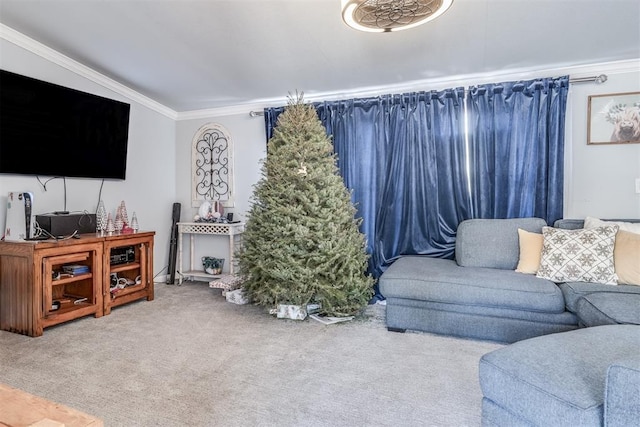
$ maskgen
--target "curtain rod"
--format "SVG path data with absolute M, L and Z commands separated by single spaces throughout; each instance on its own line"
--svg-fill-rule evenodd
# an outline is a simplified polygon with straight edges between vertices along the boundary
M 595 82 L 596 84 L 600 84 L 604 83 L 608 80 L 608 76 L 605 74 L 600 74 L 602 75 L 586 77 L 574 78 L 570 78 L 569 83 L 578 83 Z
M 569 83 L 573 84 L 578 83 L 584 83 L 593 82 L 597 84 L 603 84 L 608 80 L 608 76 L 605 74 L 601 74 L 596 76 L 583 77 L 573 78 L 569 79 Z M 249 114 L 252 117 L 259 117 L 264 116 L 264 111 L 250 111 Z

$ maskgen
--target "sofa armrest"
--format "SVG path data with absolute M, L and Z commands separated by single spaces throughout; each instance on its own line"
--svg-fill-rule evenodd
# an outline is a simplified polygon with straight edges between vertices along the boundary
M 604 425 L 608 427 L 618 427 L 636 425 L 640 419 L 640 357 L 617 362 L 609 366 L 607 374 L 605 396 Z

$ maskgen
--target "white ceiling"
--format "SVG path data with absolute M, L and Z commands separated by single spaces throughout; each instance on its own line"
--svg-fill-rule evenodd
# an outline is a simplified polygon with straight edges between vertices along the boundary
M 450 10 L 436 20 L 411 30 L 383 34 L 361 33 L 346 27 L 340 18 L 340 0 L 0 0 L 0 22 L 178 112 L 270 102 L 284 99 L 290 91 L 300 90 L 311 96 L 330 96 L 404 85 L 408 82 L 434 81 L 479 74 L 503 74 L 508 71 L 539 70 L 640 58 L 640 0 L 455 0 Z

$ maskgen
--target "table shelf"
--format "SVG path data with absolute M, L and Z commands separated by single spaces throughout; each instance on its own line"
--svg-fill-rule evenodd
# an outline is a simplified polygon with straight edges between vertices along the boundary
M 176 277 L 179 285 L 184 280 L 191 278 L 199 278 L 209 280 L 222 276 L 209 274 L 195 268 L 195 236 L 199 235 L 218 236 L 228 237 L 229 241 L 229 250 L 228 261 L 229 274 L 234 274 L 235 266 L 234 256 L 235 248 L 240 242 L 241 236 L 244 231 L 245 224 L 241 222 L 237 223 L 178 222 L 178 253 L 176 267 Z M 189 260 L 189 268 L 183 268 L 183 235 L 189 234 L 190 245 Z

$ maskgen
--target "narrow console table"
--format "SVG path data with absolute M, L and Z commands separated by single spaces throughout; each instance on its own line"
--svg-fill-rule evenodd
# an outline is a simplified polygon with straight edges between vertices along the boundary
M 227 236 L 229 240 L 229 253 L 228 262 L 229 274 L 234 274 L 234 257 L 235 247 L 239 242 L 245 226 L 245 223 L 218 223 L 196 222 L 178 222 L 178 257 L 176 267 L 178 284 L 182 283 L 183 279 L 192 278 L 200 278 L 208 280 L 221 276 L 206 273 L 202 268 L 197 270 L 195 267 L 195 235 L 222 236 Z M 183 248 L 182 243 L 184 234 L 188 234 L 190 238 L 189 270 L 183 270 Z

